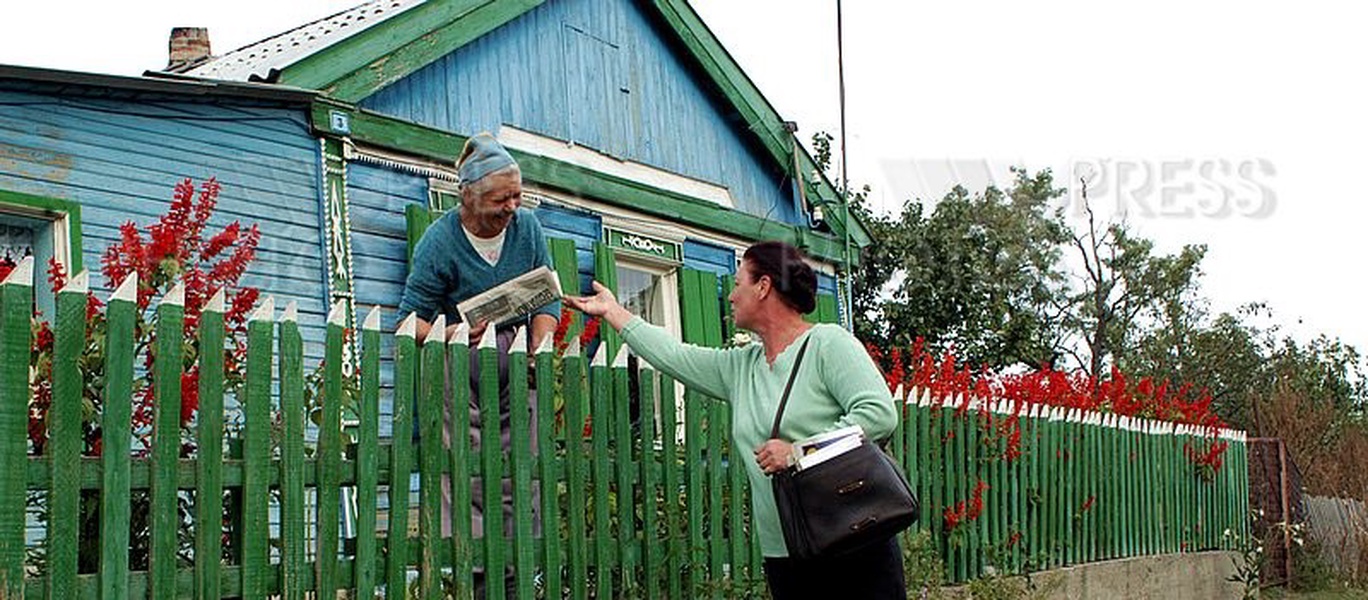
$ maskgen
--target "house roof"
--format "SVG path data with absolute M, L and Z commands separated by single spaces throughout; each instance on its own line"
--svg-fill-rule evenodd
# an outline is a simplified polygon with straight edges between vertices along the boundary
M 248 81 L 260 81 L 320 91 L 330 98 L 355 103 L 443 57 L 538 6 L 546 0 L 375 0 L 226 54 L 189 71 L 192 76 Z M 836 236 L 850 235 L 853 245 L 864 247 L 872 241 L 865 226 L 852 216 L 849 229 L 840 206 L 840 194 L 785 125 L 783 119 L 685 0 L 638 0 L 658 16 L 726 100 L 749 125 L 748 129 L 782 169 L 805 182 L 810 201 L 826 207 L 826 218 Z
M 213 81 L 159 73 L 158 77 L 133 77 L 20 66 L 0 65 L 0 88 L 9 88 L 15 82 L 27 89 L 39 88 L 65 94 L 104 93 L 115 91 L 126 96 L 144 94 L 173 94 L 179 96 L 218 98 L 236 98 L 306 105 L 311 103 L 320 95 L 315 91 L 279 86 L 229 81 Z
M 373 0 L 237 49 L 212 59 L 201 65 L 185 72 L 189 75 L 206 78 L 245 81 L 274 82 L 281 71 L 297 62 L 403 12 L 425 0 Z

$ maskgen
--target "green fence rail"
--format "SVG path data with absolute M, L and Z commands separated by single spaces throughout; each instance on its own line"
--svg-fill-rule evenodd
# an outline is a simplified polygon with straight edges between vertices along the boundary
M 492 443 L 475 452 L 464 434 L 442 444 L 444 397 L 460 407 L 469 400 L 468 369 L 484 373 L 476 400 L 488 407 L 497 397 L 492 329 L 472 350 L 463 326 L 447 340 L 440 318 L 426 339 L 416 339 L 412 315 L 393 334 L 393 378 L 381 378 L 380 313 L 370 310 L 359 335 L 360 367 L 352 381 L 343 376 L 344 313 L 336 306 L 327 322 L 317 441 L 306 444 L 305 363 L 299 327 L 292 304 L 277 318 L 272 300 L 264 300 L 248 322 L 245 380 L 237 393 L 242 414 L 225 414 L 223 357 L 202 351 L 198 414 L 190 427 L 180 423 L 182 307 L 178 290 L 161 299 L 153 321 L 160 339 L 150 368 L 156 388 L 151 450 L 138 454 L 128 444 L 135 364 L 136 281 L 127 281 L 108 299 L 105 364 L 76 364 L 86 323 L 84 275 L 57 295 L 53 396 L 45 455 L 35 456 L 25 444 L 30 400 L 32 265 L 28 260 L 0 285 L 0 598 L 335 597 L 338 590 L 354 590 L 359 597 L 471 598 L 474 569 L 515 572 L 514 597 L 712 598 L 765 596 L 759 546 L 749 527 L 749 488 L 734 460 L 750 460 L 750 449 L 730 449 L 728 407 L 689 391 L 619 349 L 610 365 L 604 345 L 586 357 L 575 339 L 559 354 L 547 343 L 529 355 L 517 341 L 510 359 L 513 451 L 507 455 Z M 974 415 L 1005 411 L 1002 404 L 958 415 L 920 395 L 907 404 L 891 447 L 923 500 L 922 529 L 940 546 L 949 581 L 972 579 L 990 565 L 1011 573 L 1127 556 L 1223 548 L 1222 529 L 1244 527 L 1243 437 L 1232 431 L 1229 464 L 1205 479 L 1185 460 L 1183 447 L 1200 436 L 1166 425 L 1034 408 L 1021 419 L 1021 458 L 997 461 L 1005 441 L 987 434 Z M 487 506 L 498 505 L 498 487 L 471 484 L 494 473 L 510 480 L 516 501 L 512 537 L 491 525 L 480 539 L 470 535 L 470 498 L 482 492 Z M 102 389 L 103 452 L 82 457 L 82 382 Z M 220 296 L 206 304 L 199 327 L 201 348 L 224 348 L 223 302 Z M 40 568 L 26 535 L 26 497 L 46 503 Z M 444 477 L 453 482 L 454 536 L 442 537 L 439 491 Z M 981 509 L 948 532 L 943 514 L 963 501 L 969 507 L 979 480 Z M 130 536 L 149 535 L 147 569 L 130 569 Z M 147 531 L 130 530 L 130 497 L 146 495 Z M 393 402 L 390 431 L 418 433 L 381 440 L 381 399 Z M 345 413 L 357 426 L 343 432 L 343 387 L 355 384 L 357 403 Z M 80 540 L 75 525 L 83 519 L 99 519 L 99 540 Z M 497 411 L 482 411 L 483 440 L 498 439 Z M 717 305 L 689 319 L 724 332 Z M 717 279 L 692 272 L 688 288 L 713 292 Z M 355 518 L 344 531 L 343 492 L 355 499 Z M 540 488 L 540 534 L 535 534 L 533 488 Z M 470 426 L 466 410 L 452 414 L 455 432 Z M 503 598 L 504 587 L 491 584 L 488 597 Z

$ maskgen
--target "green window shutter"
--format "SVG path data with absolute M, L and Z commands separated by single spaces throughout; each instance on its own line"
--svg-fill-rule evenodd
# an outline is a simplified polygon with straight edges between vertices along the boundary
M 831 294 L 816 294 L 816 309 L 812 312 L 804 315 L 804 319 L 811 323 L 838 323 L 839 320 L 835 296 Z
M 580 295 L 578 267 L 575 244 L 573 240 L 547 236 L 547 240 L 551 255 L 553 266 L 557 274 L 563 293 L 567 295 Z M 566 331 L 566 340 L 571 336 L 577 336 L 582 330 L 583 315 L 577 311 L 569 311 L 571 321 Z
M 726 275 L 721 277 L 720 281 L 721 285 L 719 304 L 722 314 L 724 340 L 731 340 L 737 331 L 734 320 L 734 316 L 730 302 L 728 299 L 735 285 L 735 278 L 731 275 Z
M 681 323 L 685 342 L 710 347 L 721 347 L 723 339 L 722 311 L 718 291 L 718 279 L 714 273 L 687 268 L 680 268 L 681 306 Z
M 595 279 L 616 294 L 617 290 L 617 275 L 615 255 L 612 249 L 605 244 L 596 242 L 594 246 L 595 264 Z M 621 343 L 620 335 L 610 326 L 605 325 L 599 329 L 601 339 L 608 353 L 606 357 L 610 365 L 611 364 Z
M 420 204 L 408 204 L 405 209 L 407 241 L 407 259 L 411 266 L 413 254 L 417 244 L 428 227 L 441 215 L 441 211 L 433 211 Z
M 547 236 L 548 245 L 550 250 L 553 265 L 558 277 L 563 293 L 571 295 L 580 294 L 578 267 L 575 244 L 573 240 Z
M 819 294 L 817 297 L 817 307 L 815 312 L 818 316 L 818 322 L 837 324 L 839 321 L 836 296 L 828 294 Z

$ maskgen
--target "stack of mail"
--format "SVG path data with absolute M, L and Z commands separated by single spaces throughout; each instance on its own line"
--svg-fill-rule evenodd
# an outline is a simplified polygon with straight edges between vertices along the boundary
M 796 460 L 795 466 L 800 471 L 812 467 L 860 446 L 863 442 L 863 430 L 857 425 L 852 425 L 814 436 L 794 443 L 793 447 Z

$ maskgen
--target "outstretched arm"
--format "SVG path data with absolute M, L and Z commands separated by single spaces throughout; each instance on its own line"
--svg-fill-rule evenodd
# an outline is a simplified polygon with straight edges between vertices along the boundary
M 567 305 L 588 315 L 600 317 L 616 330 L 620 331 L 630 348 L 654 367 L 692 388 L 719 399 L 729 399 L 732 370 L 728 367 L 729 351 L 702 347 L 683 343 L 664 330 L 634 316 L 618 303 L 612 292 L 597 282 L 593 282 L 594 296 L 565 297 L 564 301 Z

